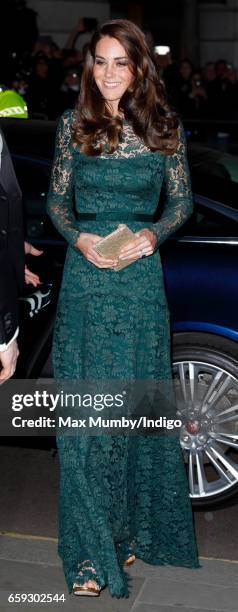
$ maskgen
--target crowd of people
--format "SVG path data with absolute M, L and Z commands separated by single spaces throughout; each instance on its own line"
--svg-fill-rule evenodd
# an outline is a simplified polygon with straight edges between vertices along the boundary
M 5 49 L 5 58 L 0 71 L 0 82 L 1 86 L 15 91 L 21 95 L 27 103 L 29 117 L 51 119 L 55 119 L 67 108 L 73 108 L 78 96 L 85 52 L 93 31 L 97 25 L 97 19 L 80 19 L 70 34 L 63 49 L 59 48 L 51 36 L 37 36 L 35 42 L 23 50 L 17 47 Z
M 86 42 L 82 51 L 72 48 L 59 49 L 50 37 L 40 37 L 35 45 L 33 54 L 24 56 L 16 67 L 13 60 L 9 73 L 10 77 L 5 85 L 21 94 L 27 102 L 29 117 L 52 119 L 57 119 L 65 109 L 74 107 L 78 97 L 85 53 L 87 49 Z M 238 119 L 238 81 L 236 69 L 223 58 L 215 62 L 207 62 L 204 67 L 198 68 L 193 65 L 189 58 L 185 58 L 178 62 L 174 61 L 168 61 L 166 66 L 160 64 L 160 58 L 158 55 L 158 69 L 165 84 L 170 104 L 179 112 L 182 118 L 202 118 Z
M 97 19 L 81 18 L 70 33 L 63 48 L 59 48 L 50 36 L 39 36 L 36 15 L 26 7 L 23 0 L 12 0 L 17 7 L 19 18 L 23 15 L 22 23 L 31 25 L 30 31 L 34 34 L 29 41 L 29 35 L 19 37 L 16 31 L 13 38 L 8 40 L 4 47 L 5 58 L 1 65 L 0 78 L 0 84 L 17 92 L 22 95 L 27 104 L 29 118 L 57 119 L 65 109 L 74 107 L 78 97 L 83 66 L 85 56 L 91 36 L 97 25 Z M 219 59 L 215 62 L 210 61 L 201 67 L 195 66 L 188 57 L 178 61 L 174 60 L 170 52 L 165 56 L 157 55 L 158 71 L 165 84 L 170 104 L 178 111 L 182 118 L 198 118 L 238 119 L 238 80 L 236 68 L 225 59 Z M 147 41 L 152 48 L 154 44 L 153 38 L 150 32 L 146 32 Z
M 26 66 L 22 64 L 6 85 L 22 95 L 27 102 L 29 117 L 35 118 L 57 119 L 65 109 L 74 107 L 78 97 L 83 63 L 82 53 L 74 49 L 65 49 L 61 50 L 53 43 L 40 39 L 37 44 L 38 50 L 27 61 Z M 161 77 L 165 83 L 170 103 L 180 114 L 184 118 L 207 118 L 238 119 L 238 86 L 237 71 L 225 60 L 221 59 L 216 62 L 208 62 L 202 69 L 194 67 L 187 57 L 179 62 L 171 62 L 166 67 L 160 69 Z
M 236 69 L 225 59 L 220 59 L 215 62 L 208 61 L 203 67 L 195 67 L 188 58 L 185 58 L 178 63 L 171 62 L 164 68 L 162 76 L 165 82 L 170 101 L 180 113 L 183 118 L 194 118 L 203 119 L 207 118 L 228 119 L 238 119 L 238 81 Z

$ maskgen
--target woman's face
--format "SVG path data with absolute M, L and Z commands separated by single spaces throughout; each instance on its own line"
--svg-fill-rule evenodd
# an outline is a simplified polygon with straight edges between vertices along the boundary
M 119 101 L 133 80 L 133 74 L 130 65 L 129 59 L 124 48 L 117 39 L 105 35 L 96 45 L 93 72 L 94 79 L 105 101 L 109 102 L 113 110 L 113 114 L 117 114 Z

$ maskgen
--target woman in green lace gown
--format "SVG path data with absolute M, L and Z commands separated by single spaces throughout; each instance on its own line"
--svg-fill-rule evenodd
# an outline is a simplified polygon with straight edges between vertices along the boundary
M 170 319 L 158 246 L 185 221 L 192 212 L 192 197 L 186 154 L 186 143 L 182 123 L 167 106 L 163 85 L 157 74 L 155 62 L 142 33 L 134 24 L 125 20 L 116 20 L 103 25 L 93 38 L 86 58 L 78 107 L 74 111 L 66 111 L 59 122 L 48 204 L 48 211 L 55 225 L 68 242 L 68 247 L 56 319 L 53 348 L 54 377 L 70 381 L 171 380 Z M 69 592 L 96 594 L 107 585 L 112 596 L 129 596 L 128 577 L 123 565 L 132 554 L 149 564 L 200 567 L 198 557 L 188 485 L 178 434 L 146 435 L 107 434 L 97 435 L 56 435 L 60 464 L 59 533 L 58 551 L 62 559 Z M 102 258 L 93 248 L 96 242 L 125 222 L 136 235 L 130 245 L 123 248 L 120 254 L 131 258 L 132 263 L 118 272 L 114 270 L 115 260 Z M 166 198 L 165 206 L 159 221 L 152 223 L 164 179 Z

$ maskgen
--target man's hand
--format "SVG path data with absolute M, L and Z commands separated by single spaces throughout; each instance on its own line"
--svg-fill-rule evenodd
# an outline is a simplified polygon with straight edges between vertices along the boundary
M 41 283 L 40 279 L 38 275 L 30 271 L 26 265 L 25 266 L 25 283 L 27 284 L 31 284 L 35 287 L 36 287 Z M 26 255 L 39 256 L 44 252 L 39 250 L 29 243 L 25 241 L 24 244 L 24 250 Z
M 74 246 L 80 250 L 86 259 L 92 263 L 99 268 L 113 268 L 117 263 L 117 259 L 112 259 L 106 258 L 96 252 L 93 247 L 98 242 L 102 239 L 102 236 L 96 235 L 98 234 L 86 233 L 82 232 L 79 237 L 75 245 Z
M 0 372 L 0 383 L 5 381 L 11 377 L 14 373 L 16 368 L 17 359 L 19 355 L 18 345 L 16 340 L 14 340 L 9 346 L 6 351 L 1 351 L 0 354 L 0 364 L 2 368 Z
M 32 245 L 29 243 L 25 241 L 24 244 L 24 249 L 25 255 L 27 255 L 40 256 L 43 252 L 43 250 L 41 250 L 41 251 L 37 249 Z
M 30 271 L 26 265 L 25 266 L 24 272 L 25 276 L 25 283 L 27 284 L 31 284 L 35 287 L 37 287 L 40 283 L 41 282 L 39 276 L 36 274 Z
M 121 248 L 120 252 L 119 259 L 129 259 L 136 260 L 140 258 L 144 255 L 147 256 L 151 255 L 154 251 L 157 241 L 155 234 L 148 229 L 145 228 L 135 233 L 135 238 L 128 244 Z

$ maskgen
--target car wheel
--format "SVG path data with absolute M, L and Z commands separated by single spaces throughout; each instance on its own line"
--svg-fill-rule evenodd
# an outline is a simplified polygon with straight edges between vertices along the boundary
M 204 506 L 216 501 L 220 503 L 238 492 L 238 344 L 224 338 L 205 333 L 180 333 L 174 335 L 172 348 L 174 384 L 178 414 L 182 422 L 180 439 L 187 471 L 191 498 L 194 506 Z

